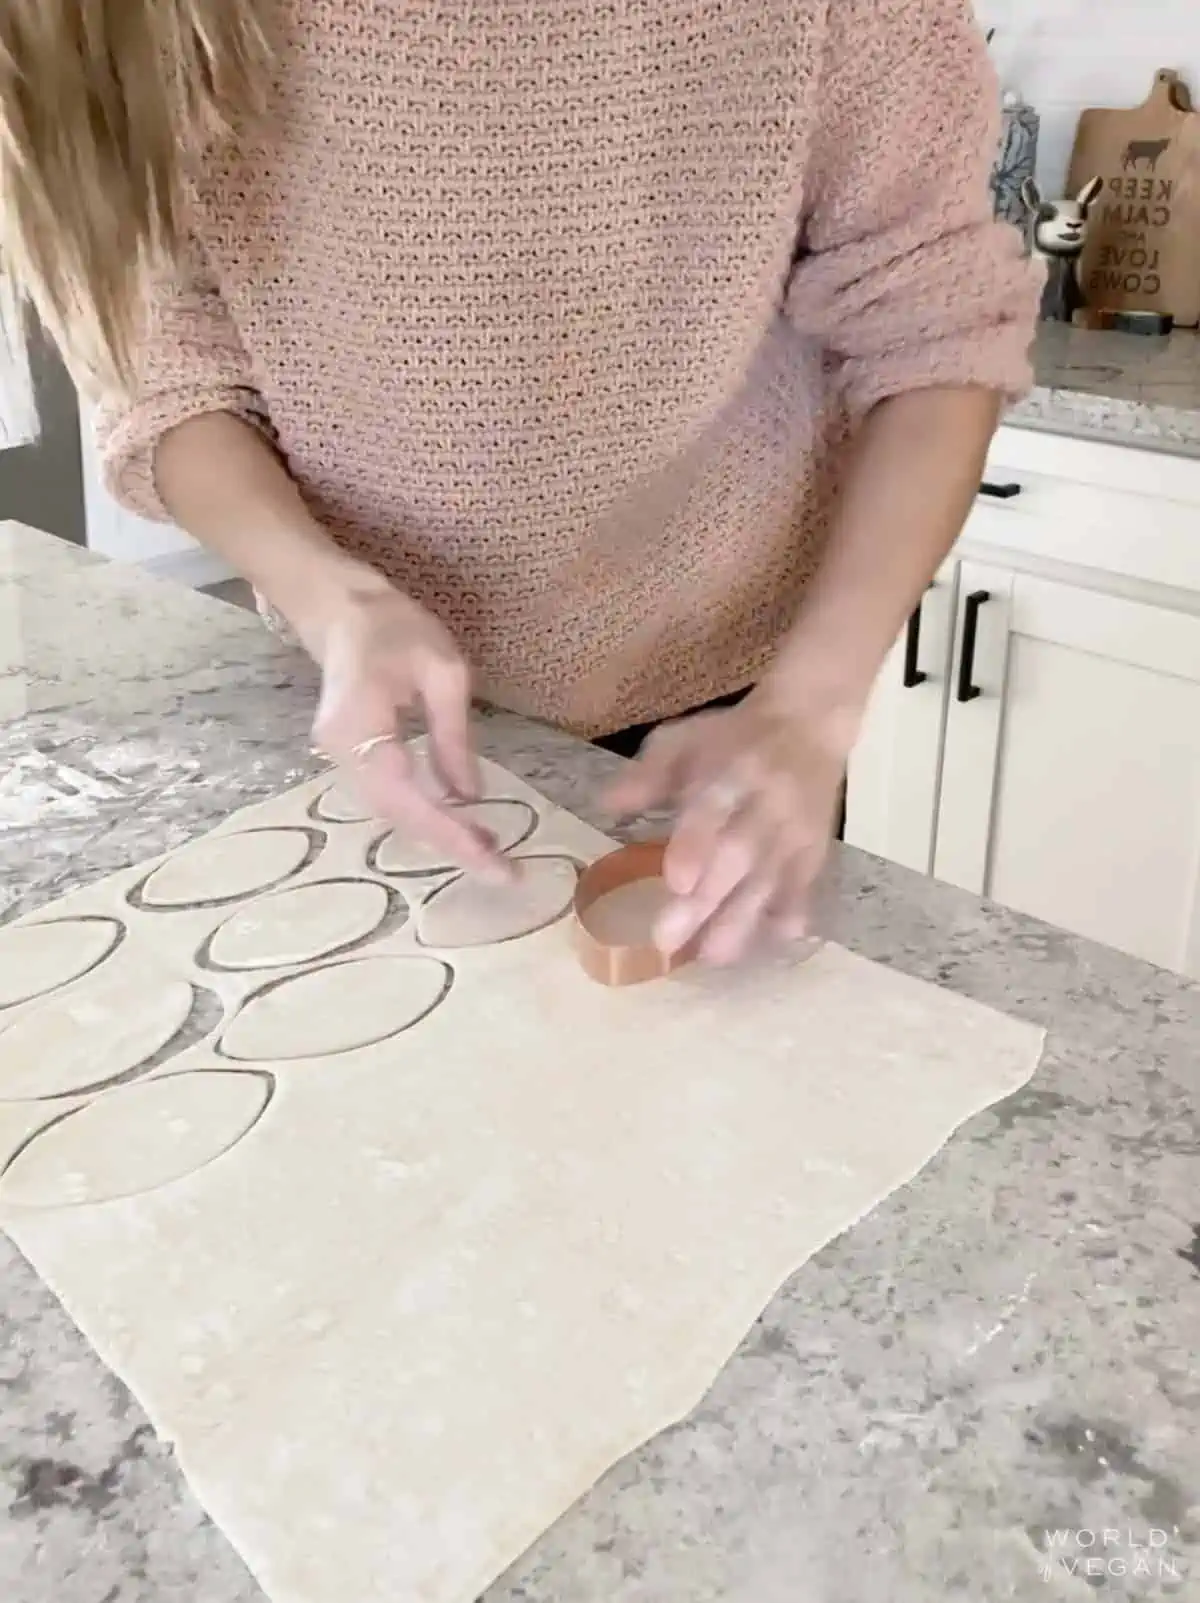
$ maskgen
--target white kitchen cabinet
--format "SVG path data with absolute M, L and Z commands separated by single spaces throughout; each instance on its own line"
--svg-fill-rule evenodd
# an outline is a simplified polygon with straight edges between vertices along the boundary
M 856 845 L 925 874 L 932 870 L 940 768 L 954 630 L 958 562 L 952 559 L 943 566 L 889 657 L 875 687 L 862 736 L 853 755 L 848 776 L 845 837 Z
M 922 605 L 915 675 L 911 627 L 898 642 L 877 685 L 849 772 L 846 841 L 1161 965 L 1200 977 L 1200 460 L 1003 428 L 989 459 L 988 481 L 1001 492 L 981 498 L 958 546 Z
M 958 621 L 938 799 L 934 875 L 1058 925 L 1173 969 L 1200 977 L 1200 617 L 966 560 L 958 573 Z

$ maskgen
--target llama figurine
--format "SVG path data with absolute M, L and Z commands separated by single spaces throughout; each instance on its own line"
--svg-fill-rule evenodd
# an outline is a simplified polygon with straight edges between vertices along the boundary
M 1022 186 L 1022 197 L 1031 214 L 1030 243 L 1032 253 L 1047 265 L 1047 277 L 1041 300 L 1041 318 L 1071 324 L 1075 313 L 1087 304 L 1078 280 L 1078 266 L 1086 241 L 1089 211 L 1103 188 L 1103 179 L 1096 177 L 1086 184 L 1074 199 L 1066 198 L 1053 202 L 1045 201 L 1035 180 L 1029 177 Z

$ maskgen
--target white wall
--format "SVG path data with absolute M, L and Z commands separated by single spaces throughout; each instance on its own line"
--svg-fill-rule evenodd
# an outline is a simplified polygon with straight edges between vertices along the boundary
M 1146 98 L 1155 70 L 1166 67 L 1180 71 L 1188 81 L 1195 100 L 1200 104 L 1200 0 L 976 0 L 977 13 L 986 25 L 997 27 L 992 53 L 1005 85 L 1018 91 L 1040 111 L 1039 179 L 1057 193 L 1064 182 L 1079 113 L 1087 107 L 1136 105 Z
M 0 370 L 0 476 L 0 519 L 12 519 L 79 544 L 85 541 L 77 396 L 69 375 L 30 316 L 28 345 L 16 361 L 3 360 Z M 13 430 L 10 406 L 16 389 L 22 398 L 26 413 Z

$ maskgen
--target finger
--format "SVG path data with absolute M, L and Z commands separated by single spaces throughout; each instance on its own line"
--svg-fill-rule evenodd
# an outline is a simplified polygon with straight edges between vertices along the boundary
M 354 782 L 365 803 L 378 815 L 436 851 L 443 852 L 449 862 L 498 882 L 509 883 L 514 873 L 508 861 L 496 849 L 494 838 L 455 809 L 421 791 L 410 756 L 398 742 L 390 742 L 372 749 L 353 769 Z
M 605 802 L 608 808 L 619 813 L 637 813 L 668 802 L 685 791 L 689 770 L 695 759 L 693 720 L 685 720 L 678 723 L 662 726 L 648 737 L 637 757 L 628 764 L 620 777 L 605 792 Z
M 422 795 L 438 804 L 457 801 L 454 789 L 442 775 L 439 766 L 426 740 L 415 740 L 405 744 L 411 758 L 415 785 Z
M 824 843 L 818 854 L 819 859 L 808 884 L 803 900 L 803 907 L 806 915 L 809 935 L 826 939 L 835 938 L 843 910 L 843 901 L 840 895 L 840 884 L 831 850 L 831 840 Z
M 372 815 L 404 829 L 447 856 L 447 860 L 496 878 L 512 876 L 487 834 L 441 801 L 423 793 L 411 753 L 397 738 L 361 750 L 378 736 L 395 730 L 398 713 L 397 697 L 385 693 L 376 685 L 326 682 L 314 729 L 315 741 L 343 767 L 356 794 Z
M 798 852 L 771 910 L 771 920 L 783 942 L 829 937 L 835 921 L 836 901 L 835 887 L 825 872 L 828 859 L 828 844 L 818 841 Z
M 721 965 L 735 962 L 760 945 L 808 938 L 812 931 L 812 886 L 823 854 L 819 847 L 790 848 L 768 835 L 770 850 L 756 871 L 745 879 L 724 899 L 703 928 L 697 954 L 705 961 Z
M 661 914 L 655 933 L 656 943 L 665 951 L 676 951 L 689 943 L 709 922 L 727 900 L 747 882 L 765 872 L 771 853 L 770 844 L 745 822 L 740 826 L 735 822 L 713 836 L 692 891 L 678 896 Z M 676 889 L 675 882 L 665 873 L 668 888 Z M 667 847 L 669 856 L 675 840 Z
M 772 876 L 764 875 L 759 878 L 743 881 L 734 894 L 725 900 L 705 928 L 699 949 L 699 956 L 703 961 L 720 966 L 736 963 L 761 942 L 763 935 L 771 928 L 768 912 L 775 890 Z
M 376 682 L 365 683 L 351 676 L 342 677 L 326 669 L 311 734 L 316 746 L 344 770 L 356 795 L 366 804 L 369 799 L 364 792 L 365 774 L 356 752 L 380 737 L 397 738 L 398 722 L 408 710 L 404 698 L 384 691 Z M 374 815 L 384 819 L 391 815 L 391 802 L 386 792 L 380 797 L 378 783 L 374 790 L 381 807 Z M 405 780 L 410 776 L 409 754 L 402 744 L 398 746 L 404 760 Z
M 765 911 L 765 919 L 774 938 L 782 943 L 810 938 L 813 925 L 811 893 L 805 884 L 803 871 L 796 863 L 789 863 L 782 871 L 783 884 L 777 879 L 775 891 Z
M 819 891 L 825 848 L 818 844 L 811 844 L 802 848 L 782 867 L 777 879 L 777 890 L 766 915 L 778 939 L 786 941 L 810 939 L 824 920 Z
M 782 828 L 769 794 L 761 792 L 744 802 L 732 817 L 726 810 L 728 804 L 718 790 L 711 798 L 703 789 L 689 806 L 668 846 L 664 877 L 680 897 L 662 916 L 662 938 L 675 951 L 712 927 L 726 904 L 741 898 L 748 884 L 767 886 L 767 904 L 754 916 L 764 918 L 786 908 L 789 927 L 807 926 L 809 883 L 823 854 L 796 826 Z
M 707 776 L 698 766 L 692 777 L 692 792 L 674 829 L 664 859 L 664 881 L 677 896 L 689 896 L 696 893 L 726 831 L 741 827 L 745 804 L 739 806 L 721 793 L 722 771 L 717 769 Z M 741 787 L 729 779 L 729 769 L 723 773 L 731 795 L 736 796 Z
M 417 670 L 416 686 L 425 716 L 432 758 L 444 783 L 461 799 L 474 799 L 480 794 L 480 777 L 470 731 L 470 674 L 463 662 L 450 658 L 432 658 Z
M 807 938 L 811 933 L 812 927 L 809 913 L 803 904 L 795 903 L 790 901 L 784 906 L 773 906 L 768 909 L 768 918 L 779 938 L 785 941 L 795 941 Z

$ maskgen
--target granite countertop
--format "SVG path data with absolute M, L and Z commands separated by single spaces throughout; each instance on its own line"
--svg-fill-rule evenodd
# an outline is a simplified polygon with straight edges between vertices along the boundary
M 1200 1596 L 1200 1186 L 1200 987 L 849 850 L 838 862 L 843 940 L 859 952 L 1047 1027 L 1045 1059 L 1029 1088 L 971 1121 L 918 1178 L 818 1254 L 778 1293 L 695 1414 L 620 1464 L 488 1594 L 487 1603 L 981 1603 L 1093 1596 Z M 0 539 L 0 922 L 202 831 L 225 814 L 307 777 L 313 673 L 247 614 L 9 526 Z M 18 1254 L 0 1236 L 0 1596 L 7 1603 L 262 1603 L 256 1584 L 196 1503 L 135 1401 L 104 1368 Z M 594 821 L 596 790 L 617 759 L 529 722 L 498 714 L 480 721 L 482 748 L 565 806 Z M 1085 1545 L 1107 1531 L 1107 1550 Z
M 1036 388 L 1028 398 L 1010 411 L 1007 420 L 1011 424 L 1189 455 L 1200 455 L 1200 333 L 1180 330 L 1166 337 L 1151 337 L 1041 323 L 1034 349 Z

